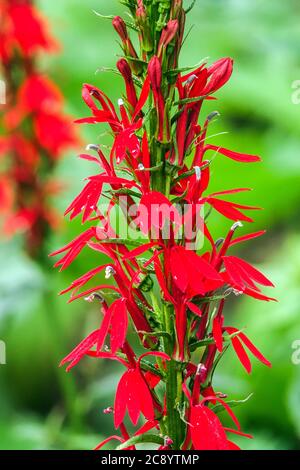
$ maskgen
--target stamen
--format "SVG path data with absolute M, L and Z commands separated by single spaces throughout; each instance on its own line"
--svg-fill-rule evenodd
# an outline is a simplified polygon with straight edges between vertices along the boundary
M 98 293 L 93 293 L 91 294 L 87 297 L 84 298 L 84 300 L 90 303 L 91 303 L 96 299 L 100 301 L 102 303 L 106 300 Z
M 199 181 L 201 180 L 201 168 L 199 166 L 195 166 L 194 168 L 196 176 L 196 180 Z
M 107 266 L 105 269 L 105 279 L 110 279 L 110 277 L 116 274 L 116 272 L 112 266 Z
M 234 295 L 238 297 L 239 296 L 243 295 L 244 292 L 242 291 L 236 290 L 238 289 L 233 289 L 232 291 Z
M 194 80 L 198 78 L 194 73 L 193 75 L 192 75 L 187 79 L 186 84 L 188 85 L 192 84 Z
M 140 171 L 144 171 L 145 169 L 144 165 L 141 163 L 138 165 L 138 170 Z
M 89 150 L 96 151 L 96 152 L 99 151 L 100 148 L 99 145 L 93 144 L 89 144 L 86 146 L 86 150 L 89 151 Z
M 243 227 L 243 224 L 239 221 L 238 221 L 231 227 L 231 231 L 235 231 L 238 227 L 239 228 Z
M 210 122 L 215 118 L 220 116 L 220 113 L 217 111 L 213 111 L 215 112 L 210 113 L 207 118 L 207 121 Z
M 215 243 L 215 247 L 218 248 L 224 243 L 225 239 L 223 238 L 219 238 Z
M 118 101 L 118 105 L 119 107 L 124 106 L 124 102 L 123 99 L 119 99 Z

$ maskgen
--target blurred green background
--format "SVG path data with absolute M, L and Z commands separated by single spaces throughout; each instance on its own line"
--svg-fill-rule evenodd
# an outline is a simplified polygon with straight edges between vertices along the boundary
M 255 362 L 252 376 L 246 375 L 233 353 L 228 353 L 216 376 L 217 389 L 229 394 L 231 398 L 242 399 L 253 393 L 247 404 L 236 409 L 244 430 L 254 434 L 255 440 L 243 440 L 242 447 L 252 449 L 300 449 L 300 365 L 292 364 L 293 342 L 300 338 L 300 236 L 299 232 L 300 220 L 300 106 L 292 103 L 293 82 L 300 79 L 300 5 L 298 0 L 275 1 L 255 0 L 196 0 L 196 4 L 188 19 L 191 30 L 184 47 L 182 65 L 196 64 L 206 56 L 211 62 L 223 56 L 232 56 L 236 62 L 232 80 L 218 96 L 219 100 L 207 106 L 207 112 L 216 109 L 222 114 L 211 133 L 226 133 L 214 138 L 213 142 L 237 151 L 263 155 L 263 164 L 241 165 L 220 157 L 214 166 L 213 191 L 243 186 L 255 188 L 253 192 L 238 199 L 266 209 L 256 214 L 256 222 L 242 231 L 267 229 L 268 233 L 258 241 L 249 242 L 236 251 L 261 268 L 275 283 L 278 303 L 266 303 L 240 297 L 227 308 L 227 323 L 247 328 L 248 334 L 273 363 L 270 370 Z M 0 449 L 89 449 L 113 432 L 112 417 L 103 415 L 102 410 L 112 404 L 119 371 L 117 364 L 85 359 L 69 376 L 56 367 L 60 358 L 68 353 L 98 322 L 97 308 L 83 301 L 67 305 L 67 298 L 58 297 L 56 293 L 98 262 L 86 250 L 66 272 L 60 273 L 52 269 L 50 260 L 44 259 L 44 266 L 33 264 L 22 251 L 20 238 L 1 245 L 0 253 L 0 339 L 6 342 L 7 365 L 0 365 Z M 40 6 L 63 46 L 62 55 L 42 61 L 41 68 L 48 71 L 63 90 L 69 112 L 78 118 L 88 114 L 81 100 L 82 82 L 89 82 L 103 89 L 116 101 L 122 93 L 122 82 L 115 74 L 95 71 L 104 66 L 113 67 L 119 52 L 116 37 L 109 21 L 98 18 L 91 10 L 107 14 L 123 14 L 126 9 L 115 0 L 110 2 L 102 0 L 64 0 L 57 2 L 42 0 Z M 65 156 L 57 171 L 57 177 L 65 183 L 65 191 L 53 201 L 60 213 L 81 188 L 83 178 L 96 170 L 77 158 L 75 153 Z M 49 252 L 75 237 L 81 229 L 79 222 L 70 223 L 62 218 L 61 230 L 54 233 L 49 242 Z M 98 143 L 100 136 L 96 126 L 82 127 L 85 143 Z M 222 237 L 228 228 L 228 221 L 213 215 L 214 234 Z

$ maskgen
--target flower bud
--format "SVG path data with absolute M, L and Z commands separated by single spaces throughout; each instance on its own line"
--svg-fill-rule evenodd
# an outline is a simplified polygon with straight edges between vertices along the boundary
M 212 66 L 207 69 L 208 77 L 211 77 L 208 84 L 206 86 L 203 91 L 203 95 L 211 94 L 215 92 L 225 85 L 230 78 L 232 74 L 233 68 L 233 60 L 230 58 L 223 58 L 214 63 Z
M 161 64 L 157 56 L 154 56 L 150 61 L 148 67 L 148 71 L 149 77 L 153 92 L 155 96 L 161 94 L 162 75 L 162 71 Z
M 129 38 L 127 29 L 126 25 L 124 21 L 121 17 L 117 16 L 113 19 L 112 23 L 114 28 L 120 37 L 123 43 L 127 41 Z
M 158 56 L 161 57 L 163 53 L 163 50 L 167 48 L 167 47 L 172 41 L 176 35 L 176 34 L 178 30 L 178 20 L 176 19 L 174 20 L 170 20 L 166 26 L 163 30 L 161 34 L 161 36 L 158 48 Z
M 165 103 L 161 87 L 162 85 L 162 69 L 161 64 L 157 56 L 154 56 L 150 61 L 148 67 L 148 74 L 151 85 L 156 109 L 158 118 L 158 133 L 157 137 L 160 142 L 168 141 L 170 132 L 169 128 L 169 124 L 165 115 Z
M 179 18 L 183 10 L 183 0 L 173 0 L 172 10 L 171 14 L 172 18 L 176 19 Z
M 124 53 L 125 55 L 134 59 L 138 59 L 138 56 L 132 43 L 129 36 L 126 25 L 124 21 L 120 16 L 116 16 L 112 22 L 114 28 L 118 34 L 121 39 L 123 47 Z M 135 61 L 130 62 L 130 66 L 134 73 L 138 76 L 142 71 L 140 63 Z
M 139 27 L 140 33 L 140 40 L 141 46 L 144 51 L 149 52 L 153 51 L 153 38 L 148 16 L 147 17 L 147 12 L 142 0 L 138 0 L 138 7 L 136 11 L 136 20 Z
M 131 105 L 133 109 L 135 108 L 138 100 L 133 80 L 132 73 L 131 69 L 128 63 L 125 59 L 120 59 L 117 63 L 117 67 L 123 78 L 125 83 L 126 89 L 127 100 L 130 105 Z

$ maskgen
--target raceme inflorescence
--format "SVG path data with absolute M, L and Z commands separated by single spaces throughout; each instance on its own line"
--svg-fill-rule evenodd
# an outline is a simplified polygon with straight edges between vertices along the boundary
M 91 358 L 117 361 L 125 368 L 116 390 L 114 405 L 106 409 L 104 413 L 112 413 L 117 434 L 106 439 L 97 449 L 112 440 L 118 441 L 118 449 L 135 450 L 139 444 L 153 445 L 162 450 L 225 450 L 239 448 L 232 440 L 235 435 L 252 437 L 244 433 L 224 394 L 214 389 L 213 378 L 218 363 L 231 344 L 246 372 L 251 372 L 250 353 L 265 365 L 270 366 L 269 362 L 252 343 L 243 331 L 228 325 L 224 317 L 224 308 L 232 295 L 245 295 L 264 301 L 274 300 L 261 292 L 260 286 L 272 286 L 271 282 L 249 263 L 231 253 L 232 247 L 263 235 L 263 231 L 237 236 L 238 228 L 252 220 L 247 213 L 259 208 L 228 201 L 225 197 L 249 190 L 245 188 L 227 189 L 212 193 L 209 189 L 212 166 L 217 171 L 219 158 L 228 158 L 242 164 L 259 162 L 259 157 L 230 150 L 210 143 L 208 131 L 219 114 L 215 111 L 204 117 L 203 104 L 209 100 L 215 100 L 215 94 L 231 79 L 233 59 L 223 58 L 209 65 L 205 61 L 196 67 L 180 68 L 179 59 L 185 35 L 186 10 L 181 0 L 124 0 L 131 20 L 114 17 L 111 22 L 120 40 L 123 56 L 118 60 L 116 71 L 124 80 L 124 95 L 116 106 L 102 90 L 88 83 L 83 86 L 82 97 L 90 112 L 90 116 L 79 119 L 77 123 L 107 126 L 113 142 L 108 155 L 106 146 L 91 144 L 81 158 L 96 165 L 95 174 L 87 177 L 85 187 L 65 211 L 71 218 L 80 217 L 87 228 L 67 245 L 52 255 L 62 255 L 55 266 L 66 269 L 84 249 L 93 250 L 96 267 L 74 281 L 63 293 L 71 292 L 71 301 L 83 298 L 100 306 L 101 325 L 81 342 L 62 362 L 70 370 L 83 359 Z M 228 233 L 215 241 L 212 235 L 210 215 L 213 209 L 229 220 Z M 222 425 L 220 411 L 226 411 L 232 424 Z M 129 325 L 133 327 L 137 341 L 127 335 Z M 139 43 L 132 38 L 135 33 Z

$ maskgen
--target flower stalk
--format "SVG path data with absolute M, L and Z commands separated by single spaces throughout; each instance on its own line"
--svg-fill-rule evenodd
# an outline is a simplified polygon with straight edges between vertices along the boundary
M 248 351 L 266 366 L 271 365 L 243 332 L 227 325 L 225 308 L 232 294 L 244 294 L 263 301 L 275 300 L 261 292 L 260 286 L 272 286 L 271 282 L 258 270 L 242 259 L 231 254 L 232 246 L 260 236 L 264 231 L 236 237 L 236 233 L 242 224 L 253 220 L 245 213 L 259 209 L 229 201 L 227 197 L 250 189 L 236 188 L 210 193 L 211 168 L 223 157 L 242 163 L 260 162 L 259 156 L 240 153 L 207 143 L 207 130 L 219 113 L 214 111 L 208 116 L 202 116 L 203 103 L 214 98 L 219 89 L 229 81 L 234 66 L 231 58 L 223 58 L 211 65 L 205 63 L 188 73 L 178 65 L 183 42 L 186 14 L 182 0 L 126 0 L 139 41 L 140 51 L 134 50 L 125 22 L 118 16 L 112 22 L 121 40 L 124 57 L 118 61 L 117 67 L 125 82 L 125 94 L 117 109 L 104 92 L 91 85 L 84 85 L 82 96 L 92 115 L 78 120 L 79 124 L 109 125 L 113 134 L 113 142 L 109 157 L 86 155 L 82 157 L 97 164 L 98 173 L 90 178 L 82 191 L 67 209 L 66 213 L 95 224 L 53 255 L 63 255 L 56 265 L 66 269 L 85 247 L 108 258 L 108 265 L 100 265 L 77 279 L 62 293 L 71 292 L 71 301 L 93 295 L 102 295 L 107 304 L 100 327 L 83 340 L 62 362 L 69 370 L 86 357 L 117 360 L 126 368 L 117 388 L 114 406 L 114 424 L 121 432 L 98 445 L 97 450 L 114 438 L 121 443 L 117 449 L 135 450 L 139 443 L 157 443 L 159 450 L 232 450 L 238 448 L 229 435 L 238 434 L 246 437 L 222 393 L 215 391 L 213 384 L 214 372 L 230 343 L 247 372 L 252 371 Z M 216 241 L 212 238 L 210 213 L 213 209 L 235 224 Z M 126 217 L 128 233 L 123 238 L 112 222 L 112 208 L 121 206 L 122 195 L 128 196 L 121 210 L 128 209 L 131 217 Z M 126 339 L 130 319 L 145 351 L 139 358 Z M 226 428 L 213 408 L 217 404 L 228 413 L 233 423 L 233 428 Z M 108 207 L 102 205 L 106 185 L 110 186 L 112 195 Z M 123 430 L 126 411 L 134 428 L 132 432 Z M 98 279 L 109 270 L 110 283 Z M 131 230 L 135 231 L 136 239 L 131 240 Z M 218 158 L 209 160 L 212 151 Z

